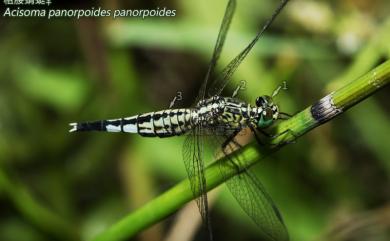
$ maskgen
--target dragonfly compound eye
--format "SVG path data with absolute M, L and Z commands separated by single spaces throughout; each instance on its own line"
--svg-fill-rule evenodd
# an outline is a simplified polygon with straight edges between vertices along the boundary
M 273 104 L 271 103 L 273 102 L 271 97 L 266 95 L 262 96 L 261 96 L 256 99 L 256 103 L 257 107 L 265 107 Z
M 256 101 L 256 105 L 257 107 L 261 107 L 266 104 L 266 100 L 265 99 L 263 96 L 261 96 L 257 98 Z

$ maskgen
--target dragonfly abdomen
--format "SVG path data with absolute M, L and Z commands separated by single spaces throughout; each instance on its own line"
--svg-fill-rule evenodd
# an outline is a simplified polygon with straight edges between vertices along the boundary
M 192 119 L 191 117 L 192 109 L 170 109 L 154 112 L 147 113 L 130 117 L 116 119 L 95 121 L 91 122 L 71 123 L 72 128 L 69 132 L 80 131 L 97 131 L 118 132 L 137 133 L 142 136 L 151 137 L 168 137 L 183 134 L 193 127 Z
M 138 124 L 137 128 L 138 132 L 141 136 L 153 137 L 157 136 L 162 138 L 163 137 L 168 137 L 177 135 L 181 135 L 185 133 L 193 127 L 192 116 L 192 110 L 188 108 L 183 108 L 179 109 L 168 109 L 156 112 L 149 113 L 143 114 L 138 116 Z

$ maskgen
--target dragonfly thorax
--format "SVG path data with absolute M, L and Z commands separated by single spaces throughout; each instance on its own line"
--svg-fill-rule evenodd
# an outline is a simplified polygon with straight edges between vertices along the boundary
M 278 107 L 273 103 L 271 98 L 266 96 L 260 97 L 257 99 L 256 106 L 252 106 L 248 103 L 235 98 L 227 97 L 214 96 L 212 97 L 201 101 L 197 104 L 196 109 L 193 113 L 193 123 L 202 123 L 202 126 L 209 127 L 221 127 L 225 129 L 241 129 L 247 127 L 248 125 L 255 126 L 259 126 L 260 128 L 264 128 L 272 124 L 272 123 L 278 116 Z

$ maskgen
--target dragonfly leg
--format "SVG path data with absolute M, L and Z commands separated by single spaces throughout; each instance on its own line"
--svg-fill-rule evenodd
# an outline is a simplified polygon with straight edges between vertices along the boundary
M 227 156 L 229 155 L 229 154 L 226 149 L 226 147 L 230 147 L 232 152 L 235 150 L 230 146 L 232 142 L 234 144 L 239 148 L 240 148 L 243 146 L 240 144 L 234 139 L 241 130 L 236 130 L 229 136 L 227 138 L 224 143 L 223 143 L 221 147 L 222 151 L 226 157 Z M 240 173 L 241 169 L 238 164 L 233 161 L 233 160 L 229 158 L 230 164 L 231 162 L 236 169 L 238 173 L 239 171 Z
M 265 145 L 261 140 L 258 134 L 259 133 L 260 133 L 268 138 L 273 139 L 274 139 L 280 136 L 284 135 L 288 133 L 294 137 L 294 139 L 290 141 L 281 141 L 280 143 L 276 144 L 271 144 L 271 147 L 286 145 L 287 144 L 291 144 L 296 142 L 297 136 L 291 129 L 287 129 L 282 132 L 275 135 L 273 135 L 267 132 L 263 129 L 259 128 L 254 128 L 253 126 L 249 126 L 252 131 L 254 134 L 256 141 L 261 145 Z
M 237 142 L 234 139 L 241 130 L 235 130 L 230 136 L 229 135 L 225 141 L 224 143 L 223 141 L 222 148 L 223 149 L 225 149 L 231 141 L 232 142 Z M 239 145 L 238 142 L 237 144 Z
M 289 118 L 293 117 L 292 116 L 291 114 L 284 112 L 279 112 L 279 114 L 283 115 Z
M 253 133 L 257 143 L 262 146 L 266 145 L 261 141 L 259 134 L 258 136 L 258 132 L 256 128 L 255 128 L 251 125 L 249 125 L 250 128 L 252 132 Z
M 284 145 L 296 143 L 296 140 L 298 136 L 290 129 L 287 129 L 282 132 L 275 135 L 270 135 L 270 138 L 273 139 L 277 138 L 283 135 L 288 134 L 292 135 L 294 137 L 293 140 L 285 141 L 284 142 L 284 138 L 280 143 L 276 144 L 272 144 L 275 146 L 279 147 Z M 268 132 L 267 134 L 269 134 Z
M 279 112 L 279 116 L 278 119 L 283 120 L 287 120 L 291 118 L 292 116 L 293 115 L 283 112 Z
M 229 162 L 233 165 L 237 172 L 238 173 L 240 172 L 240 168 L 238 164 L 234 162 L 231 158 L 229 158 Z M 227 156 L 230 154 L 225 150 L 227 149 L 222 148 L 222 150 L 225 156 Z
M 236 169 L 237 173 L 242 173 L 248 171 L 248 168 L 244 166 L 240 167 L 232 158 L 229 158 L 229 162 L 233 164 Z M 242 145 L 239 143 L 233 138 L 229 144 L 228 142 L 228 146 L 229 146 L 233 149 L 230 145 L 234 144 L 238 148 L 242 148 Z M 224 155 L 227 156 L 228 154 L 225 149 L 223 149 Z M 241 175 L 236 176 L 240 179 L 244 177 Z M 238 160 L 238 158 L 236 155 L 236 160 Z M 233 155 L 235 155 L 235 153 L 230 154 Z

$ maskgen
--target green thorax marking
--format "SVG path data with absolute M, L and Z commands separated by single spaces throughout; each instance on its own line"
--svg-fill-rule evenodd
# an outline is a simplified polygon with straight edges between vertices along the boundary
M 261 114 L 261 116 L 257 124 L 259 128 L 265 128 L 269 126 L 273 123 L 273 119 L 272 118 L 268 118 Z

